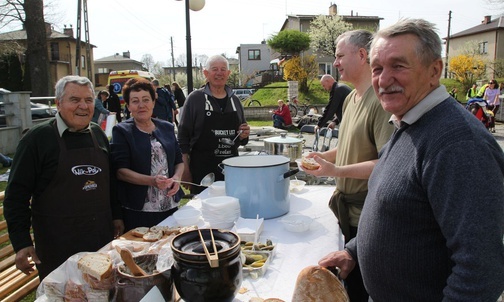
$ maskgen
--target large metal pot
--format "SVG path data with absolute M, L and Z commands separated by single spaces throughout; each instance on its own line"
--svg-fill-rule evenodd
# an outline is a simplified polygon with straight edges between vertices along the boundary
M 226 195 L 238 198 L 240 205 L 240 216 L 244 218 L 254 218 L 258 217 L 267 219 L 281 216 L 289 212 L 290 208 L 289 187 L 290 177 L 299 171 L 299 169 L 289 170 L 289 158 L 278 155 L 257 155 L 255 156 L 241 156 L 225 159 L 222 163 L 224 167 L 225 185 Z
M 290 162 L 295 162 L 296 159 L 301 158 L 302 154 L 302 140 L 292 137 L 288 137 L 285 132 L 280 135 L 282 136 L 264 139 L 264 146 L 267 153 L 271 155 L 282 155 L 288 157 L 290 160 Z

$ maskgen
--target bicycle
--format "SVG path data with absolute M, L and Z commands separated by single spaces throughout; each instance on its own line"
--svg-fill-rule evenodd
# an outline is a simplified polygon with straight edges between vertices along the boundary
M 260 107 L 262 106 L 260 102 L 258 100 L 252 99 L 249 97 L 247 98 L 241 99 L 241 101 L 245 108 L 246 107 Z
M 301 116 L 303 116 L 308 114 L 312 108 L 313 109 L 316 114 L 319 111 L 314 107 L 309 104 L 310 100 L 307 98 L 305 103 L 300 103 L 297 98 L 298 97 L 293 97 L 291 101 L 288 104 L 291 115 L 291 117 L 296 117 L 300 112 Z

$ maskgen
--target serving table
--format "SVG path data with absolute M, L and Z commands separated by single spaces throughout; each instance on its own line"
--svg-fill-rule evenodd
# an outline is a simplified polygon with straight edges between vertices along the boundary
M 264 220 L 263 229 L 258 241 L 263 242 L 267 239 L 271 239 L 276 246 L 274 256 L 265 274 L 254 280 L 250 276 L 244 277 L 241 288 L 244 293 L 237 293 L 234 301 L 248 302 L 252 297 L 269 298 L 277 298 L 287 301 L 291 301 L 295 286 L 297 277 L 300 271 L 307 266 L 316 265 L 321 258 L 331 252 L 342 249 L 344 245 L 343 238 L 334 215 L 328 207 L 328 202 L 334 190 L 334 186 L 306 186 L 299 192 L 290 194 L 290 211 L 285 216 L 293 214 L 300 214 L 311 217 L 313 221 L 308 231 L 296 233 L 287 231 L 281 222 L 282 217 Z M 208 188 L 188 203 L 190 206 L 201 209 L 201 200 L 212 196 Z M 163 221 L 159 225 L 172 227 L 177 225 L 173 217 L 169 217 Z

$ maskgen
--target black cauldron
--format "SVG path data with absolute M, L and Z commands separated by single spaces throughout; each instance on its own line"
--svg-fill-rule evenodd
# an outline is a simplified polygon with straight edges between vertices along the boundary
M 214 268 L 211 267 L 204 252 L 202 244 L 197 230 L 186 232 L 178 235 L 172 240 L 171 245 L 175 262 L 171 270 L 174 283 L 178 293 L 184 301 L 193 302 L 231 302 L 234 298 L 240 288 L 242 281 L 242 265 L 240 255 L 241 252 L 239 236 L 233 232 L 221 230 L 200 229 L 210 254 L 213 253 L 210 230 L 213 234 L 219 259 L 219 266 Z

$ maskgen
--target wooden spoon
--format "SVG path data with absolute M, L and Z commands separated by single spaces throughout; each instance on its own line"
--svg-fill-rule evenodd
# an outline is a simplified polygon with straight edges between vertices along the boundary
M 147 276 L 148 274 L 139 266 L 135 262 L 131 253 L 128 249 L 121 249 L 121 250 L 120 254 L 122 259 L 133 275 L 134 276 Z

